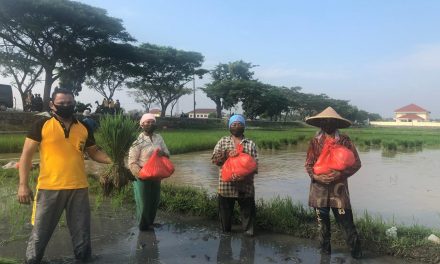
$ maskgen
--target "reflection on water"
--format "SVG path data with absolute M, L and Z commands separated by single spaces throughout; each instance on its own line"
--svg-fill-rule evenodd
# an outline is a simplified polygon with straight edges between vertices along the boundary
M 350 193 L 354 210 L 358 215 L 363 214 L 365 210 L 374 215 L 380 214 L 386 220 L 399 224 L 403 223 L 408 225 L 417 224 L 440 228 L 440 208 L 438 204 L 440 197 L 440 164 L 438 160 L 440 156 L 440 150 L 425 149 L 427 150 L 406 153 L 396 152 L 392 155 L 385 154 L 379 150 L 359 151 L 362 167 L 359 172 L 349 179 Z M 305 155 L 305 147 L 278 150 L 260 150 L 259 155 L 259 173 L 255 179 L 256 197 L 268 199 L 278 196 L 284 197 L 288 196 L 302 204 L 307 205 L 309 187 L 310 180 L 304 169 Z M 164 181 L 195 186 L 206 188 L 212 192 L 216 191 L 218 180 L 218 168 L 210 163 L 211 151 L 199 152 L 172 156 L 172 160 L 175 164 L 176 170 L 175 175 Z
M 172 215 L 159 214 L 157 221 L 162 222 L 160 226 L 148 231 L 140 232 L 136 227 L 131 213 L 123 210 L 117 213 L 110 214 L 103 209 L 93 213 L 92 224 L 92 248 L 96 264 L 125 263 L 265 263 L 361 263 L 350 258 L 348 249 L 344 246 L 334 245 L 332 255 L 319 255 L 318 241 L 307 239 L 300 239 L 287 235 L 261 232 L 254 237 L 245 236 L 240 232 L 235 232 L 240 226 L 234 226 L 232 234 L 222 234 L 217 222 L 204 220 L 194 217 L 184 217 Z M 55 232 L 46 250 L 45 258 L 53 264 L 74 263 L 69 234 L 66 225 L 61 225 Z M 26 244 L 24 240 L 16 241 L 0 246 L 0 255 L 4 257 L 24 259 Z M 366 256 L 362 263 L 381 264 L 385 263 L 390 264 L 414 264 L 419 263 L 386 256 L 376 256 L 366 252 Z

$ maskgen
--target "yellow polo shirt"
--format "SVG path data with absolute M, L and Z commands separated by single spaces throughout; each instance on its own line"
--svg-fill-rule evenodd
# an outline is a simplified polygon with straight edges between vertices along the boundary
M 76 189 L 84 188 L 88 187 L 88 183 L 85 171 L 84 156 L 84 148 L 95 145 L 95 141 L 92 132 L 88 130 L 86 125 L 75 119 L 74 120 L 69 130 L 65 128 L 64 124 L 54 117 L 49 118 L 45 118 L 36 122 L 26 137 L 40 143 L 39 147 L 40 157 L 40 171 L 37 185 L 37 189 L 55 190 Z

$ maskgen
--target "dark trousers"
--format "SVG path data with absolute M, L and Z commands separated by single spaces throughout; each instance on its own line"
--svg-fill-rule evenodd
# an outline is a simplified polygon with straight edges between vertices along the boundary
M 247 235 L 254 235 L 255 215 L 256 215 L 255 204 L 255 197 L 238 198 L 230 197 L 224 197 L 218 194 L 219 215 L 221 226 L 223 232 L 231 232 L 233 214 L 235 202 L 237 201 L 239 205 L 240 209 L 240 216 L 242 224 L 244 230 Z
M 133 187 L 136 206 L 136 217 L 138 226 L 141 231 L 148 230 L 153 225 L 156 215 L 160 200 L 160 191 L 161 181 L 155 180 L 137 180 L 133 182 Z
M 362 256 L 361 247 L 358 233 L 354 224 L 352 210 L 350 209 L 345 209 L 331 208 L 337 224 L 342 228 L 346 242 L 350 248 L 352 256 L 356 258 Z M 331 238 L 330 215 L 330 207 L 323 207 L 321 208 L 315 208 L 315 210 L 317 217 L 319 229 L 319 238 L 321 250 L 323 252 L 329 254 L 331 253 L 331 246 L 330 242 Z
M 66 215 L 67 225 L 70 231 L 75 258 L 79 260 L 88 260 L 91 256 L 90 225 L 90 210 L 88 194 L 88 188 L 83 189 L 63 190 L 37 190 L 34 213 L 35 217 L 32 232 L 28 242 L 26 254 L 26 263 L 40 263 L 44 255 L 45 249 L 60 218 L 65 209 Z

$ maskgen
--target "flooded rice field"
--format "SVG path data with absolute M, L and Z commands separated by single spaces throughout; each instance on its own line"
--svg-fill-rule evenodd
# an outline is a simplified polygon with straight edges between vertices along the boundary
M 349 179 L 349 186 L 352 205 L 356 214 L 361 215 L 367 210 L 369 214 L 380 216 L 387 221 L 393 221 L 397 224 L 413 225 L 417 224 L 440 229 L 440 162 L 440 149 L 426 149 L 418 152 L 398 152 L 391 155 L 386 155 L 380 150 L 359 151 L 363 167 Z M 305 154 L 305 146 L 279 150 L 262 150 L 259 154 L 259 174 L 255 177 L 256 198 L 269 199 L 278 196 L 283 197 L 287 196 L 307 206 L 310 179 L 304 170 Z M 164 181 L 203 187 L 215 193 L 218 182 L 218 168 L 210 163 L 211 151 L 193 153 L 172 156 L 176 169 L 175 175 Z
M 371 149 L 367 151 L 359 151 L 362 167 L 356 174 L 349 178 L 349 186 L 352 205 L 356 214 L 361 215 L 367 210 L 372 216 L 380 216 L 387 221 L 393 221 L 397 224 L 411 225 L 415 224 L 440 229 L 440 173 L 440 149 L 426 149 L 415 152 L 403 152 L 385 153 L 377 149 Z M 310 180 L 304 169 L 306 146 L 302 145 L 279 150 L 259 150 L 259 174 L 255 177 L 256 198 L 270 199 L 277 196 L 284 197 L 289 197 L 302 204 L 307 205 L 309 186 Z M 214 193 L 218 185 L 218 168 L 210 163 L 211 151 L 203 151 L 177 155 L 171 157 L 176 169 L 175 173 L 169 178 L 163 181 L 204 188 Z M 91 161 L 86 161 L 88 173 L 98 173 L 102 165 Z M 0 154 L 0 160 L 18 159 L 19 154 Z
M 157 220 L 160 224 L 148 232 L 139 232 L 135 226 L 133 211 L 125 208 L 116 210 L 105 204 L 100 209 L 93 211 L 92 232 L 93 252 L 97 259 L 92 263 L 419 263 L 390 257 L 376 256 L 368 252 L 363 260 L 355 260 L 351 258 L 345 246 L 335 246 L 331 257 L 319 254 L 317 242 L 313 240 L 299 239 L 287 235 L 268 233 L 260 233 L 254 238 L 245 237 L 240 232 L 234 232 L 230 235 L 222 235 L 217 222 L 179 216 L 160 214 Z M 440 165 L 437 161 L 440 157 L 440 149 L 426 149 L 422 151 L 385 155 L 379 150 L 359 151 L 363 166 L 359 172 L 349 179 L 350 191 L 354 211 L 360 216 L 366 209 L 370 214 L 382 216 L 385 220 L 408 225 L 417 224 L 440 229 L 440 210 L 438 204 L 440 197 Z M 255 180 L 257 198 L 269 199 L 277 196 L 290 197 L 295 201 L 306 205 L 310 180 L 304 170 L 305 146 L 300 146 L 279 150 L 260 150 L 259 174 Z M 202 187 L 214 193 L 217 187 L 218 168 L 210 163 L 211 151 L 200 152 L 171 156 L 176 168 L 176 173 L 165 182 Z M 72 252 L 69 233 L 65 225 L 61 222 L 47 248 L 46 256 L 50 263 L 72 263 Z M 0 257 L 23 259 L 30 228 L 28 224 L 17 239 L 0 244 Z M 0 242 L 8 239 L 9 228 L 0 222 Z M 96 163 L 87 160 L 87 170 L 91 173 L 96 173 L 102 168 Z M 18 154 L 0 155 L 3 160 L 18 159 Z

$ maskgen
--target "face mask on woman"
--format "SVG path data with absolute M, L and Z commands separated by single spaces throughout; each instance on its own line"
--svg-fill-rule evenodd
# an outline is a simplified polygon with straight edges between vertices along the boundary
M 241 137 L 244 133 L 244 129 L 245 131 L 244 127 L 231 127 L 230 129 L 230 133 L 235 136 L 237 137 Z
M 143 128 L 142 128 L 144 132 L 148 133 L 146 134 L 151 134 L 155 131 L 157 127 L 156 124 L 151 124 L 143 126 Z

